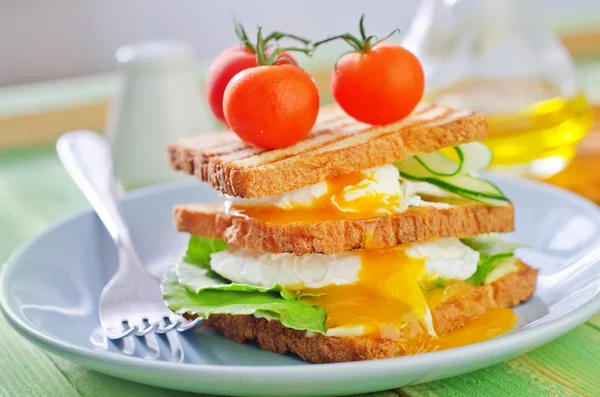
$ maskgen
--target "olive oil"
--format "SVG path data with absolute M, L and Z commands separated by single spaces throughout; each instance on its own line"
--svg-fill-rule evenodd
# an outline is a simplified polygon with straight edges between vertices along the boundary
M 574 156 L 577 144 L 587 133 L 592 123 L 592 109 L 582 92 L 569 97 L 559 95 L 559 90 L 547 81 L 506 79 L 492 82 L 484 80 L 465 82 L 426 95 L 425 100 L 447 105 L 473 108 L 485 114 L 490 128 L 489 138 L 485 142 L 493 152 L 494 157 L 491 169 L 521 176 L 544 178 L 552 176 L 562 170 Z

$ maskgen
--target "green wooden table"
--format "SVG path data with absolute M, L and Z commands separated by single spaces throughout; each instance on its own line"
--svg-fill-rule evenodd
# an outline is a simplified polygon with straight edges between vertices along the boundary
M 523 356 L 474 373 L 432 383 L 373 394 L 369 396 L 472 396 L 600 396 L 600 313 L 589 321 L 562 337 Z M 60 164 L 51 145 L 0 152 L 0 264 L 4 261 L 18 245 L 62 218 L 89 207 Z M 10 328 L 0 315 L 0 397 L 29 396 L 91 397 L 114 396 L 187 396 L 192 394 L 156 388 L 114 378 L 91 371 L 45 352 L 26 341 Z M 596 59 L 594 67 L 582 69 L 583 75 L 600 76 L 600 61 Z M 594 77 L 594 96 L 600 99 L 600 82 Z

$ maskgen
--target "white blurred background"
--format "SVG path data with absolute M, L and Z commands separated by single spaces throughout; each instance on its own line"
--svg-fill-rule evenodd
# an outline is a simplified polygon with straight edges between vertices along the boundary
M 366 26 L 375 34 L 383 34 L 397 27 L 406 32 L 420 0 L 306 0 L 300 1 L 278 0 L 7 0 L 0 0 L 0 86 L 17 84 L 106 72 L 115 70 L 114 52 L 121 45 L 135 41 L 163 38 L 181 39 L 192 43 L 200 60 L 209 60 L 224 48 L 236 42 L 231 23 L 233 15 L 253 32 L 259 23 L 267 30 L 279 29 L 316 39 L 333 33 L 354 32 L 361 12 L 367 12 Z M 552 25 L 559 30 L 567 27 L 571 30 L 597 25 L 597 21 L 585 19 L 600 14 L 600 0 L 539 0 L 543 5 L 544 15 Z

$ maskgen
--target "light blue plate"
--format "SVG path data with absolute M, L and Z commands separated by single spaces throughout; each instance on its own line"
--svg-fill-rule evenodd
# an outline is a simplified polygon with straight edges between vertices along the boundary
M 528 264 L 541 269 L 537 291 L 532 300 L 516 309 L 521 321 L 514 332 L 486 342 L 449 350 L 402 358 L 337 364 L 311 365 L 292 357 L 269 353 L 250 345 L 239 345 L 204 330 L 166 337 L 131 338 L 115 343 L 106 341 L 98 327 L 97 304 L 101 289 L 113 274 L 116 254 L 103 227 L 93 213 L 87 211 L 52 228 L 24 246 L 2 268 L 0 303 L 9 323 L 26 338 L 41 347 L 77 363 L 110 375 L 157 386 L 205 393 L 256 396 L 303 396 L 348 394 L 382 390 L 449 377 L 486 367 L 527 352 L 557 337 L 584 322 L 600 310 L 600 263 L 592 259 L 577 267 L 566 266 L 600 243 L 600 210 L 593 204 L 573 194 L 543 184 L 511 179 L 493 178 L 514 202 L 517 214 L 516 231 L 510 237 L 531 246 L 534 250 L 523 250 L 518 253 Z M 177 234 L 172 227 L 171 208 L 174 203 L 212 201 L 217 200 L 216 193 L 195 181 L 150 189 L 130 196 L 123 202 L 123 209 L 142 259 L 155 274 L 161 273 L 184 248 L 188 236 Z

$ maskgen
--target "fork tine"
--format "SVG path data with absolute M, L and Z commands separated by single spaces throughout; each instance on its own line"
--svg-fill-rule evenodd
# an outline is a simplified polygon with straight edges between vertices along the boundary
M 159 327 L 159 323 L 158 322 L 154 322 L 149 325 L 145 327 L 143 327 L 137 326 L 138 330 L 136 333 L 137 336 L 144 336 L 154 331 Z
M 161 355 L 161 348 L 159 342 L 158 336 L 154 333 L 150 333 L 138 339 L 138 340 L 149 352 L 145 354 L 143 356 L 144 359 L 154 360 L 158 359 Z
M 182 324 L 177 330 L 177 331 L 182 332 L 184 332 L 196 326 L 201 321 L 200 317 Z
M 106 335 L 109 339 L 114 340 L 120 339 L 128 336 L 134 332 L 136 331 L 136 327 L 130 326 L 128 322 L 123 322 L 123 327 L 121 328 L 117 328 L 115 327 L 106 329 L 105 332 Z
M 159 328 L 155 331 L 159 334 L 163 334 L 168 332 L 179 327 L 182 323 L 182 319 L 173 319 L 169 318 L 170 323 L 168 325 L 165 320 L 161 321 Z
M 136 344 L 134 339 L 135 339 L 134 335 L 129 335 L 129 336 L 118 339 L 117 338 L 114 342 L 116 347 L 123 353 L 130 356 L 134 355 L 136 350 Z
M 165 335 L 171 352 L 171 356 L 175 361 L 180 362 L 184 362 L 185 358 L 185 354 L 180 341 L 178 332 L 171 332 L 166 334 Z

